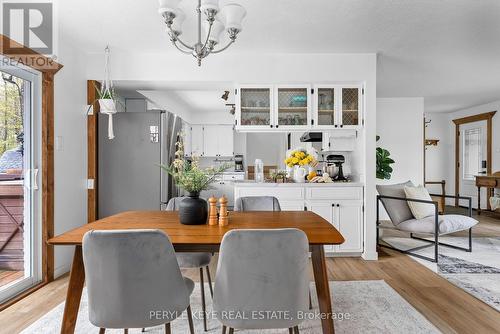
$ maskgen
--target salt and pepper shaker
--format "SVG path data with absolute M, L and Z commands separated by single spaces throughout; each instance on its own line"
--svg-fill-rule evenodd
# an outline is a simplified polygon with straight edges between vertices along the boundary
M 217 209 L 217 199 L 213 196 L 212 196 L 208 199 L 209 205 L 209 220 L 208 224 L 209 226 L 213 226 L 218 224 Z
M 219 217 L 219 226 L 227 226 L 229 222 L 228 220 L 228 216 L 227 203 L 228 201 L 226 197 L 224 196 L 219 199 L 220 206 Z

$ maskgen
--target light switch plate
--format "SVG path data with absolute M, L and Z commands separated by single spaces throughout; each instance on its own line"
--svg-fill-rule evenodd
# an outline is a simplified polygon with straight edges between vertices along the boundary
M 55 139 L 55 150 L 58 151 L 62 151 L 63 149 L 63 137 L 61 136 L 56 136 Z
M 96 180 L 92 179 L 87 179 L 87 189 L 95 189 L 94 184 L 95 182 L 94 181 Z

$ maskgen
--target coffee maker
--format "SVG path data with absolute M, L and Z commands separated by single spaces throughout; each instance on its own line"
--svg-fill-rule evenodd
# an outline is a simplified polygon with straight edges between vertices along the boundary
M 235 167 L 234 167 L 236 172 L 244 172 L 244 166 L 243 159 L 243 155 L 235 155 L 234 158 L 235 163 Z
M 334 165 L 335 167 L 335 175 L 331 175 L 331 176 L 334 181 L 342 182 L 348 181 L 348 179 L 344 176 L 343 172 L 343 168 L 342 166 L 345 162 L 345 157 L 342 155 L 328 155 L 326 159 L 327 165 Z

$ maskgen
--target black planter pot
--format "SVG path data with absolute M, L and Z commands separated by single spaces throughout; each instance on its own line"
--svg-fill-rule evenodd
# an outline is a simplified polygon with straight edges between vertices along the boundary
M 188 198 L 186 197 L 180 201 L 179 208 L 179 215 L 180 223 L 186 225 L 199 225 L 206 224 L 208 215 L 208 209 L 207 202 L 203 199 L 199 197 L 199 193 L 190 193 Z

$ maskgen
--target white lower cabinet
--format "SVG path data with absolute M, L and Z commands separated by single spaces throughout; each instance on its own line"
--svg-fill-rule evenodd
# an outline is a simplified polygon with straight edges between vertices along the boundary
M 363 205 L 363 187 L 359 186 L 345 186 L 341 187 L 333 186 L 311 186 L 287 185 L 271 187 L 261 186 L 257 184 L 250 186 L 239 185 L 235 182 L 235 198 L 247 196 L 273 196 L 277 198 L 283 211 L 299 211 L 306 210 L 314 212 L 332 224 L 343 235 L 345 242 L 340 245 L 331 245 L 325 246 L 325 252 L 352 255 L 362 253 L 364 248 L 363 239 L 363 226 L 364 222 Z
M 304 202 L 302 201 L 280 201 L 280 207 L 282 211 L 304 211 Z
M 308 211 L 312 211 L 331 223 L 343 236 L 345 240 L 343 244 L 336 246 L 325 246 L 325 252 L 355 253 L 363 251 L 363 231 L 362 227 L 363 221 L 363 206 L 362 201 L 340 201 L 330 202 L 308 201 L 306 205 Z
M 334 209 L 333 204 L 329 202 L 325 202 L 309 201 L 306 206 L 308 211 L 311 211 L 317 214 L 329 222 L 333 225 L 338 229 L 338 221 L 334 217 Z M 335 250 L 335 246 L 331 245 L 324 246 L 325 252 L 332 252 Z
M 363 203 L 360 201 L 342 201 L 337 204 L 334 220 L 338 222 L 338 229 L 344 237 L 346 241 L 342 244 L 337 246 L 339 252 L 363 252 L 363 230 L 362 226 L 363 218 Z

